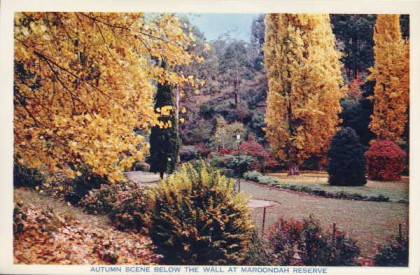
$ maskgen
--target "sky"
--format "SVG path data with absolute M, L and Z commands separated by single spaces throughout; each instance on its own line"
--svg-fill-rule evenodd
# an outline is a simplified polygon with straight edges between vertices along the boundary
M 205 35 L 208 41 L 214 40 L 218 38 L 219 36 L 229 32 L 230 36 L 235 39 L 247 41 L 250 41 L 251 31 L 251 27 L 253 19 L 258 17 L 259 14 L 244 14 L 214 13 L 196 13 L 192 14 L 187 14 L 187 16 L 193 24 L 197 26 Z

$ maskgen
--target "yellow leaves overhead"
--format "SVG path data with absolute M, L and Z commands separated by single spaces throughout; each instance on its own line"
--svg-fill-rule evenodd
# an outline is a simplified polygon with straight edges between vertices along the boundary
M 374 95 L 374 109 L 370 128 L 378 139 L 389 139 L 399 142 L 403 134 L 407 120 L 407 111 L 409 103 L 409 42 L 403 40 L 401 35 L 399 19 L 400 15 L 378 15 L 375 26 L 374 39 L 374 49 L 375 63 L 374 67 L 370 69 L 371 74 L 369 80 L 375 80 Z
M 157 114 L 153 111 L 154 80 L 173 85 L 194 85 L 194 78 L 188 78 L 176 72 L 175 66 L 189 64 L 197 58 L 187 50 L 192 42 L 192 36 L 183 34 L 180 20 L 171 14 L 164 14 L 158 17 L 145 19 L 141 13 L 16 13 L 15 18 L 15 88 L 14 92 L 15 114 L 15 158 L 21 163 L 34 168 L 47 168 L 51 171 L 70 169 L 76 171 L 81 164 L 88 164 L 95 173 L 108 176 L 112 180 L 119 179 L 123 170 L 129 167 L 132 162 L 143 159 L 147 150 L 144 136 L 137 134 L 139 130 L 144 133 L 157 123 Z M 159 64 L 163 59 L 167 64 L 166 69 L 162 69 Z M 162 108 L 163 115 L 171 111 L 167 108 Z
M 271 146 L 278 156 L 294 164 L 298 164 L 312 154 L 324 155 L 331 138 L 335 132 L 339 121 L 338 114 L 341 110 L 339 102 L 344 93 L 339 58 L 340 54 L 334 49 L 335 38 L 332 32 L 328 15 L 324 14 L 267 14 L 265 20 L 266 29 L 264 50 L 265 54 L 265 63 L 267 70 L 269 91 L 267 100 L 266 123 L 266 133 Z

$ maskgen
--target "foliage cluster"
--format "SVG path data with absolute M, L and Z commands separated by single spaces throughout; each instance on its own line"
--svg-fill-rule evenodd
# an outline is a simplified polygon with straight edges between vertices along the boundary
M 290 175 L 299 175 L 299 166 L 303 160 L 313 155 L 325 156 L 331 139 L 335 132 L 339 122 L 338 115 L 341 111 L 339 100 L 344 96 L 343 81 L 339 59 L 340 55 L 335 46 L 335 38 L 332 31 L 328 14 L 267 14 L 265 18 L 266 30 L 265 34 L 264 55 L 265 65 L 267 70 L 268 86 L 267 104 L 265 121 L 267 125 L 265 129 L 267 138 L 274 153 L 279 157 L 287 161 Z
M 393 142 L 389 140 L 378 140 L 374 141 L 369 149 L 365 154 L 367 165 L 367 171 L 369 179 L 375 180 L 390 181 L 400 180 L 402 172 L 405 167 L 405 160 L 406 154 L 398 145 Z
M 313 218 L 311 216 L 309 219 L 305 219 L 301 222 L 292 219 L 290 220 L 281 219 L 272 227 L 268 237 L 270 246 L 272 248 L 276 258 L 275 262 L 279 265 L 298 265 L 315 266 L 319 265 L 330 266 L 348 266 L 357 265 L 356 258 L 360 254 L 360 250 L 355 241 L 349 237 L 347 237 L 345 232 L 336 229 L 331 232 L 331 227 L 324 231 L 321 227 L 319 222 Z
M 380 246 L 374 258 L 374 264 L 378 266 L 408 266 L 408 261 L 409 241 L 408 236 L 400 235 L 395 237 L 391 236 L 387 241 L 387 242 L 384 246 Z
M 273 264 L 275 258 L 269 246 L 267 241 L 264 237 L 259 235 L 258 231 L 254 229 L 253 232 L 251 241 L 249 245 L 247 254 L 246 258 L 244 262 L 245 265 L 254 266 L 265 265 L 269 265 Z
M 150 224 L 150 212 L 153 207 L 153 196 L 149 187 L 138 187 L 134 185 L 126 184 L 110 184 L 106 185 L 102 185 L 99 189 L 93 189 L 77 204 L 82 207 L 87 213 L 107 215 L 115 228 L 122 230 L 132 230 L 144 233 L 148 233 L 148 227 Z
M 148 227 L 150 224 L 150 212 L 154 206 L 154 202 L 152 193 L 150 189 L 145 187 L 141 188 L 137 188 L 133 190 L 128 190 L 117 194 L 117 199 L 109 215 L 111 221 L 116 228 L 123 230 L 131 229 L 145 233 L 149 232 L 148 231 Z
M 332 139 L 328 153 L 328 171 L 329 177 L 328 181 L 331 185 L 354 186 L 366 185 L 365 164 L 363 151 L 363 147 L 359 140 L 359 138 L 356 133 L 352 128 L 346 127 L 337 132 Z
M 202 59 L 187 50 L 193 43 L 194 37 L 193 33 L 183 33 L 182 23 L 175 15 L 165 14 L 148 17 L 141 13 L 39 12 L 23 12 L 15 14 L 14 43 L 15 47 L 14 110 L 15 158 L 21 164 L 31 168 L 44 168 L 51 172 L 64 171 L 68 177 L 77 177 L 81 165 L 89 165 L 95 174 L 108 177 L 110 181 L 120 180 L 124 171 L 130 168 L 134 161 L 144 160 L 147 150 L 146 132 L 157 123 L 158 114 L 154 112 L 152 101 L 156 82 L 184 86 L 197 86 L 194 77 L 176 72 L 175 67 L 179 65 L 189 65 L 193 60 Z M 168 65 L 167 69 L 163 69 L 158 65 L 164 59 Z
M 13 181 L 14 187 L 28 187 L 33 188 L 37 186 L 41 185 L 44 180 L 44 178 L 41 174 L 37 169 L 29 168 L 26 167 L 15 162 L 14 161 L 13 172 Z
M 243 194 L 234 192 L 234 181 L 226 178 L 202 162 L 198 170 L 188 164 L 184 166 L 177 172 L 161 183 L 162 187 L 156 190 L 155 206 L 151 215 L 151 222 L 150 235 L 156 248 L 156 252 L 164 256 L 163 261 L 166 264 L 241 264 L 245 259 L 248 246 L 251 240 L 252 228 L 249 211 Z

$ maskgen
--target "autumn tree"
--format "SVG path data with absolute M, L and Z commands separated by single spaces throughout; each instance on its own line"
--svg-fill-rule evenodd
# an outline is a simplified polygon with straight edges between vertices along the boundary
M 374 94 L 374 109 L 370 128 L 378 139 L 400 141 L 408 118 L 407 110 L 409 103 L 409 43 L 403 40 L 401 33 L 399 15 L 384 14 L 377 16 L 374 33 L 374 56 L 375 62 L 374 67 L 370 69 L 371 73 L 369 79 L 375 81 Z
M 146 136 L 152 126 L 158 123 L 158 115 L 154 112 L 153 99 L 155 88 L 153 81 L 175 85 L 190 83 L 192 79 L 181 73 L 176 73 L 174 69 L 178 64 L 189 64 L 196 58 L 188 50 L 192 36 L 185 35 L 177 18 L 169 14 L 146 18 L 140 13 L 26 13 L 15 14 L 15 31 L 14 126 L 15 144 L 14 153 L 15 161 L 27 167 L 41 169 L 53 174 L 57 171 L 64 171 L 69 178 L 79 175 L 82 167 L 89 167 L 93 173 L 108 177 L 112 182 L 121 178 L 121 172 L 130 167 L 134 161 L 143 159 L 148 150 Z M 152 56 L 158 61 L 167 60 L 167 69 L 161 68 L 157 62 L 153 62 Z
M 328 14 L 267 14 L 265 20 L 266 31 L 265 38 L 264 54 L 269 86 L 267 101 L 266 120 L 267 125 L 266 130 L 268 140 L 273 150 L 278 157 L 287 161 L 289 169 L 289 175 L 299 174 L 298 165 L 312 154 L 317 154 L 325 157 L 328 145 L 335 132 L 339 121 L 338 114 L 341 110 L 339 101 L 345 92 L 341 88 L 343 81 L 340 70 L 339 54 L 334 47 L 335 40 L 331 28 Z
M 150 156 L 149 160 L 150 164 L 150 171 L 159 173 L 162 179 L 165 172 L 171 173 L 175 170 L 175 166 L 177 161 L 180 144 L 180 138 L 178 132 L 176 112 L 174 106 L 174 95 L 169 85 L 158 84 L 157 92 L 155 96 L 155 111 L 160 114 L 158 120 L 158 124 L 151 129 L 150 142 Z

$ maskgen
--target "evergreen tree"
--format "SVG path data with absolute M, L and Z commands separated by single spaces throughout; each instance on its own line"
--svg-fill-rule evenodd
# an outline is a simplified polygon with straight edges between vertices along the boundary
M 368 79 L 375 80 L 374 95 L 374 109 L 370 128 L 378 139 L 388 140 L 401 141 L 408 118 L 407 114 L 407 110 L 409 102 L 409 44 L 403 40 L 400 26 L 399 15 L 386 15 L 378 15 L 375 26 L 374 39 L 375 44 L 374 47 L 375 63 L 374 67 L 370 69 L 371 73 Z
M 176 113 L 174 109 L 174 96 L 169 85 L 159 84 L 155 96 L 155 111 L 160 114 L 158 125 L 152 128 L 150 136 L 150 156 L 149 160 L 150 166 L 150 172 L 159 173 L 161 178 L 163 178 L 164 173 L 171 173 L 175 170 L 175 166 L 177 161 L 180 144 L 180 140 L 178 132 Z
M 339 100 L 343 96 L 344 90 L 340 88 L 343 84 L 339 54 L 334 48 L 335 38 L 332 32 L 328 15 L 324 14 L 268 14 L 265 19 L 265 45 L 264 54 L 268 80 L 268 90 L 266 120 L 267 125 L 266 130 L 268 140 L 274 152 L 281 158 L 288 162 L 289 170 L 289 176 L 299 174 L 298 165 L 312 155 L 318 155 L 325 158 L 327 148 L 339 122 L 338 118 L 341 108 Z
M 330 147 L 328 154 L 328 166 L 329 182 L 331 185 L 350 186 L 358 186 L 366 184 L 365 169 L 365 165 L 363 147 L 359 140 L 359 138 L 354 130 L 348 126 L 338 131 L 333 138 Z
M 358 73 L 366 72 L 369 67 L 373 66 L 373 29 L 376 17 L 376 15 L 362 14 L 334 14 L 330 15 L 333 31 L 343 52 L 342 61 L 345 64 L 346 74 L 350 79 L 354 78 Z

